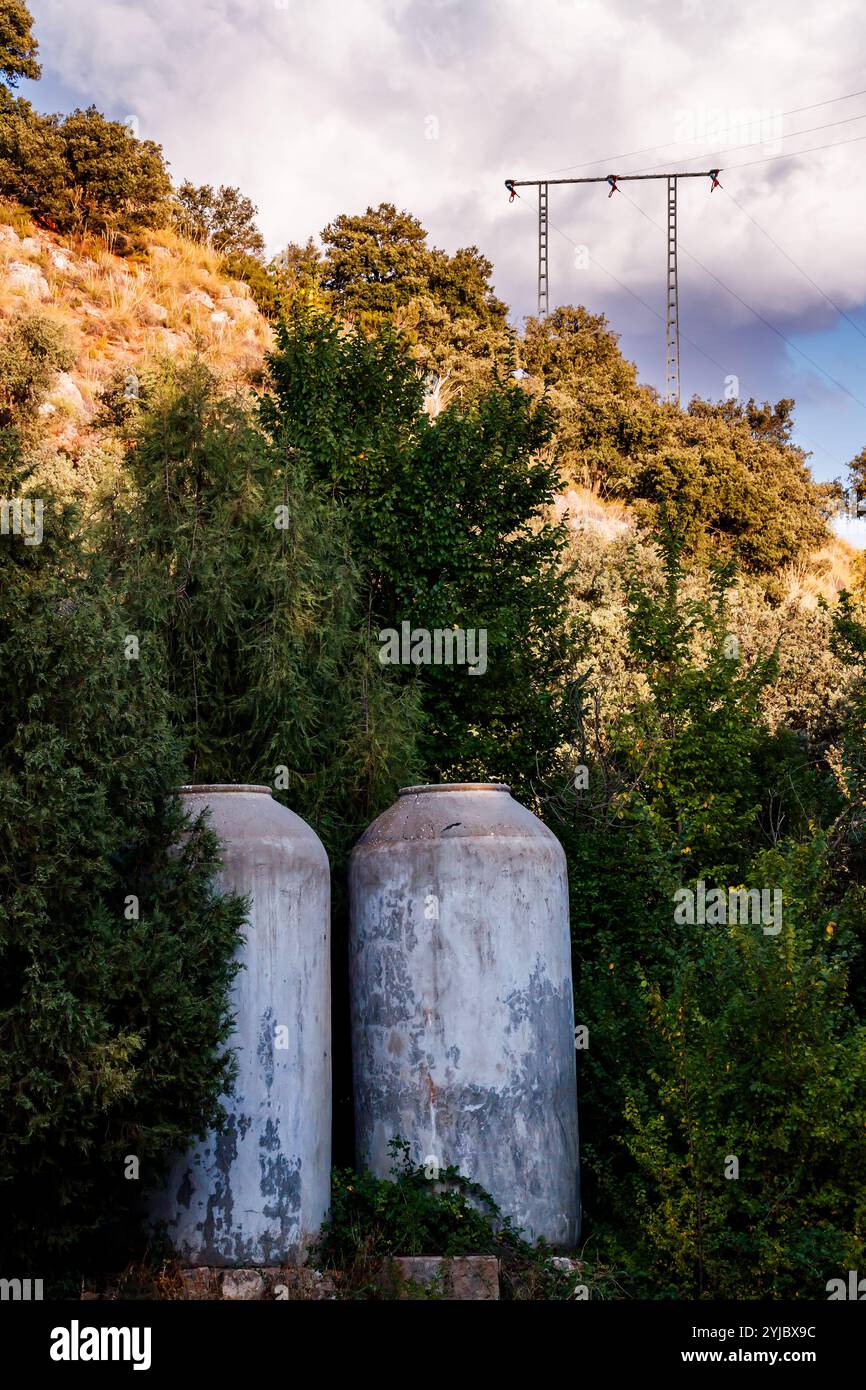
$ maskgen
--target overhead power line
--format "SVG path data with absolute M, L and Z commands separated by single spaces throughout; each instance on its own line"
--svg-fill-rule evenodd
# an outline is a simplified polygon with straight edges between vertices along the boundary
M 582 163 L 558 168 L 549 172 L 560 173 L 593 166 L 599 164 L 611 167 L 617 160 L 630 158 L 664 149 L 668 149 L 673 145 L 687 143 L 682 141 L 670 141 L 628 152 L 586 161 Z M 778 113 L 779 118 L 816 109 L 860 96 L 866 95 L 866 89 L 847 94 Z M 731 127 L 732 130 L 748 127 L 753 122 L 741 122 Z
M 680 162 L 691 162 L 695 160 L 705 160 L 719 156 L 723 153 L 727 154 L 755 147 L 755 146 L 770 143 L 765 140 L 758 140 L 748 142 L 739 146 L 727 147 L 723 150 L 717 148 L 710 153 L 701 153 L 689 156 L 683 156 Z M 803 135 L 866 119 L 866 112 L 837 121 L 781 135 L 778 139 L 791 139 Z M 639 174 L 657 168 L 657 163 L 638 170 L 629 171 L 634 174 Z M 790 151 L 793 156 L 798 151 Z M 733 166 L 725 165 L 726 170 Z
M 518 186 L 532 186 L 538 189 L 538 262 L 537 295 L 539 318 L 549 310 L 548 251 L 548 193 L 550 185 L 604 183 L 609 185 L 609 198 L 619 190 L 620 181 L 650 181 L 664 178 L 667 184 L 667 281 L 665 331 L 666 345 L 665 400 L 678 403 L 680 398 L 680 341 L 677 256 L 677 192 L 680 179 L 710 178 L 711 190 L 718 186 L 718 168 L 704 171 L 669 171 L 662 173 L 633 173 L 621 175 L 587 176 L 553 180 L 533 179 L 520 180 L 506 179 L 505 184 L 513 200 Z
M 831 142 L 815 147 L 810 147 L 805 150 L 791 151 L 776 155 L 725 166 L 726 172 L 730 172 L 736 169 L 751 167 L 781 159 L 788 159 L 797 158 L 803 155 L 840 147 L 848 144 L 861 142 L 866 138 L 866 134 L 847 140 Z
M 662 322 L 663 315 L 622 281 L 593 255 L 592 262 L 621 289 L 657 319 Z M 727 374 L 727 368 L 712 355 L 686 334 L 681 332 L 681 337 L 691 347 L 717 368 L 723 375 Z M 823 445 L 798 429 L 799 436 L 807 444 L 821 453 L 836 466 L 841 466 L 839 459 Z M 550 221 L 550 228 L 576 249 L 581 249 L 581 245 L 555 223 Z M 523 208 L 532 215 L 528 205 L 519 194 L 515 193 Z
M 835 386 L 866 411 L 866 403 L 851 391 L 780 330 L 770 321 L 723 281 L 696 256 L 683 245 L 684 252 L 708 275 L 722 288 L 782 340 L 787 345 L 830 381 Z M 647 220 L 661 232 L 664 228 L 658 223 L 627 194 L 622 193 L 626 200 Z
M 548 196 L 549 186 L 591 183 L 607 183 L 610 187 L 608 196 L 621 191 L 621 182 L 665 178 L 668 184 L 666 346 L 665 399 L 679 403 L 680 398 L 679 307 L 677 253 L 677 189 L 680 178 L 710 177 L 712 190 L 719 186 L 719 167 L 703 171 L 633 172 L 621 174 L 514 180 L 506 178 L 505 185 L 514 200 L 517 187 L 532 186 L 538 190 L 538 262 L 537 293 L 539 318 L 549 310 L 548 235 L 549 217 Z M 841 391 L 866 410 L 866 403 L 829 373 L 721 280 L 691 253 L 686 253 L 725 290 Z M 726 172 L 777 160 L 795 158 L 821 150 L 866 140 L 866 134 L 849 140 L 830 142 L 824 145 L 743 162 L 727 167 Z M 824 297 L 860 332 L 859 326 L 827 296 Z M 660 225 L 638 208 L 654 226 Z M 807 275 L 814 287 L 823 293 L 814 281 Z M 845 124 L 841 120 L 830 125 Z
M 851 325 L 860 336 L 866 339 L 866 333 L 835 300 L 822 289 L 813 278 L 757 220 L 730 192 L 728 188 L 721 188 L 725 194 L 743 214 L 828 303 L 835 311 Z

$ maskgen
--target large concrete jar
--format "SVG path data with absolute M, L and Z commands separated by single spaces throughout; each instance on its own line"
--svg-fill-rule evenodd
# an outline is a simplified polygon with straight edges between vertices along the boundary
M 245 1266 L 301 1261 L 329 1208 L 331 1148 L 330 968 L 329 939 L 330 878 L 326 853 L 316 834 L 296 815 L 273 799 L 267 786 L 189 786 L 181 789 L 187 811 L 194 816 L 207 807 L 212 827 L 224 844 L 220 888 L 252 899 L 233 994 L 235 1029 L 229 1045 L 237 1049 L 238 1073 L 234 1094 L 224 1101 L 229 1117 L 226 1132 L 211 1135 L 173 1163 L 166 1188 L 151 1199 L 150 1222 L 166 1221 L 168 1235 L 181 1261 L 195 1265 Z
M 577 1243 L 580 1219 L 574 1025 L 565 855 L 556 837 L 500 784 L 448 784 L 404 788 L 397 803 L 370 826 L 354 849 L 351 866 L 351 988 L 356 1127 L 359 1162 L 384 1177 L 393 1163 L 387 1145 L 396 1135 L 410 1142 L 413 1159 L 453 1165 L 486 1188 L 526 1235 L 566 1247 Z

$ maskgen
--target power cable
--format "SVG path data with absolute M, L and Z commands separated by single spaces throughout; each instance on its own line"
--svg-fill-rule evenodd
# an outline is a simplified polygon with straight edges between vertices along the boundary
M 820 287 L 809 274 L 743 206 L 727 189 L 719 185 L 727 196 L 743 214 L 813 287 L 831 306 L 834 310 L 850 324 L 860 336 L 866 339 L 866 332 Z
M 661 149 L 668 149 L 671 145 L 687 143 L 683 141 L 670 141 L 665 144 L 659 144 L 637 150 L 599 159 L 590 160 L 570 166 L 563 166 L 550 172 L 553 173 L 567 172 L 571 170 L 585 168 L 599 164 L 609 167 L 617 160 L 635 157 Z M 778 113 L 779 117 L 800 113 L 850 99 L 862 95 L 866 95 L 866 89 L 830 99 L 798 108 L 794 108 Z M 730 128 L 733 130 L 750 126 L 753 122 L 741 122 Z
M 824 376 L 835 386 L 866 411 L 866 403 L 853 393 L 782 332 L 778 328 L 723 281 L 686 247 L 682 247 L 686 254 L 708 275 L 722 288 L 812 366 Z M 619 191 L 630 204 L 658 230 L 666 231 L 620 187 Z

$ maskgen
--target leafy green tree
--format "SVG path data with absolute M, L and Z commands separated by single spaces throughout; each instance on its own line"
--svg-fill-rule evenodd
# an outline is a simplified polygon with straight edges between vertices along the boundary
M 67 191 L 71 215 L 77 225 L 93 230 L 116 226 L 126 229 L 155 225 L 164 220 L 171 187 L 160 146 L 153 141 L 137 139 L 125 124 L 107 119 L 91 105 L 85 110 L 76 110 L 62 122 L 61 130 L 69 179 Z
M 29 102 L 11 95 L 21 76 L 36 80 L 42 72 L 36 58 L 38 46 L 31 32 L 32 16 L 21 0 L 0 0 L 0 77 L 5 85 L 0 85 L 0 195 L 21 203 L 46 225 L 61 231 L 119 232 L 157 224 L 165 218 L 171 185 L 159 144 L 138 140 L 124 123 L 108 120 L 92 106 L 65 116 L 39 114 Z
M 609 328 L 605 315 L 593 315 L 581 306 L 560 306 L 546 318 L 527 318 L 521 349 L 523 364 L 529 375 L 527 389 L 546 392 L 555 415 L 560 464 L 567 479 L 607 496 L 623 492 L 628 468 L 623 442 L 640 440 L 653 426 L 653 393 L 638 387 L 636 368 L 621 356 L 617 335 Z
M 804 452 L 790 443 L 794 403 L 786 398 L 776 404 L 728 401 L 713 403 L 694 398 L 685 412 L 660 405 L 654 391 L 638 386 L 634 366 L 622 359 L 616 338 L 603 316 L 590 315 L 583 307 L 563 306 L 543 320 L 529 319 L 523 343 L 523 358 L 529 377 L 524 386 L 534 394 L 546 390 L 553 410 L 563 471 L 572 482 L 630 503 L 637 517 L 651 525 L 661 512 L 676 510 L 682 521 L 684 555 L 703 566 L 719 554 L 735 559 L 744 572 L 763 576 L 778 593 L 780 568 L 808 554 L 826 541 L 826 499 L 809 476 Z
M 221 1118 L 219 1099 L 232 1079 L 232 1056 L 223 1049 L 231 1029 L 229 994 L 245 904 L 215 892 L 212 881 L 219 864 L 219 845 L 204 825 L 186 822 L 174 790 L 182 776 L 182 748 L 171 723 L 158 642 L 143 633 L 137 654 L 119 600 L 70 505 L 27 487 L 41 372 L 62 359 L 62 348 L 38 327 L 23 325 L 9 331 L 0 354 L 13 386 L 6 399 L 0 462 L 0 496 L 39 509 L 40 529 L 5 528 L 0 540 L 0 1092 L 4 1121 L 0 1144 L 0 1256 L 9 1275 L 37 1270 L 51 1280 L 84 1259 L 126 1260 L 135 1247 L 140 1197 L 172 1152 Z
M 41 115 L 21 99 L 0 113 L 0 194 L 17 199 L 47 225 L 62 231 L 123 232 L 160 224 L 166 217 L 171 186 L 159 144 L 137 139 L 125 124 L 105 118 L 92 106 L 65 117 Z
M 255 222 L 258 210 L 251 200 L 236 187 L 222 185 L 216 190 L 210 185 L 197 186 L 186 179 L 175 192 L 175 217 L 179 230 L 189 238 L 206 242 L 223 254 L 257 258 L 264 250 L 265 242 Z
M 35 80 L 42 73 L 36 58 L 38 45 L 31 32 L 32 16 L 21 0 L 0 0 L 0 77 L 6 85 L 0 85 L 0 196 L 18 200 L 46 225 L 61 231 L 119 232 L 159 224 L 166 214 L 171 186 L 160 146 L 153 141 L 137 139 L 124 123 L 108 120 L 92 106 L 65 116 L 39 114 L 28 101 L 11 95 L 21 76 Z
M 321 484 L 311 479 L 297 453 L 275 451 L 244 402 L 224 393 L 213 374 L 199 360 L 147 381 L 139 418 L 127 423 L 129 487 L 106 518 L 133 629 L 153 633 L 165 648 L 174 719 L 188 737 L 188 779 L 203 782 L 262 782 L 315 825 L 337 863 L 371 816 L 386 804 L 413 757 L 412 702 L 378 665 L 364 610 L 359 604 L 348 529 Z
M 403 678 L 418 683 L 426 722 L 421 752 L 429 776 L 502 777 L 525 789 L 560 737 L 557 695 L 568 661 L 561 529 L 547 515 L 558 477 L 549 450 L 549 419 L 515 384 L 493 387 L 473 409 L 449 408 L 432 421 L 422 411 L 423 385 L 404 343 L 388 329 L 370 338 L 359 329 L 342 330 L 325 315 L 299 312 L 278 329 L 278 348 L 269 361 L 273 390 L 263 404 L 264 420 L 278 448 L 302 459 L 346 511 L 367 590 L 373 631 L 396 628 L 486 630 L 487 673 L 471 675 L 468 666 L 429 664 L 403 669 Z
M 496 366 L 514 366 L 514 337 L 507 323 L 507 306 L 496 296 L 490 282 L 493 264 L 474 247 L 460 249 L 452 255 L 428 245 L 426 231 L 417 218 L 387 202 L 360 215 L 341 215 L 323 230 L 324 254 L 319 264 L 310 263 L 310 249 L 293 248 L 293 266 L 302 279 L 314 278 L 321 287 L 332 310 L 374 335 L 387 323 L 399 328 L 412 348 L 412 355 L 428 378 L 433 414 L 452 400 L 474 402 L 493 382 Z
M 322 234 L 325 252 L 322 274 L 323 287 L 332 294 L 335 305 L 346 315 L 368 320 L 375 326 L 424 290 L 429 262 L 426 231 L 418 220 L 407 212 L 398 212 L 393 204 L 383 203 L 361 215 L 342 214 L 326 227 Z
M 67 194 L 68 170 L 66 165 L 62 138 L 59 129 L 61 117 L 40 115 L 24 98 L 10 98 L 6 101 L 0 100 L 0 194 L 7 199 L 15 199 L 48 225 L 60 226 L 69 211 Z
M 23 0 L 0 0 L 0 79 L 9 88 L 16 88 L 21 77 L 35 81 L 41 74 L 41 68 L 37 59 L 38 43 L 32 32 L 33 17 Z
M 849 882 L 837 830 L 847 802 L 832 778 L 787 729 L 770 730 L 762 711 L 762 691 L 776 678 L 776 654 L 743 654 L 730 633 L 726 567 L 719 568 L 705 598 L 685 595 L 682 544 L 671 525 L 658 536 L 665 557 L 661 583 L 634 568 L 629 582 L 628 639 L 642 679 L 635 697 L 601 727 L 588 672 L 575 687 L 576 744 L 545 804 L 546 816 L 566 848 L 571 886 L 577 1018 L 589 1029 L 589 1049 L 579 1053 L 586 1202 L 597 1238 L 608 1239 L 642 1294 L 652 1297 L 813 1297 L 862 1240 L 863 1207 L 853 1175 L 863 1161 L 863 1019 L 856 1014 L 851 962 L 859 956 L 864 932 L 862 891 Z M 782 893 L 782 930 L 769 935 L 756 923 L 684 924 L 675 917 L 676 893 L 707 888 L 769 887 Z M 724 1174 L 729 1155 L 741 1159 L 740 1181 Z M 850 1107 L 838 1129 L 832 1121 L 842 1103 Z
M 277 265 L 285 271 L 291 283 L 297 285 L 299 289 L 308 289 L 321 284 L 322 264 L 322 255 L 311 236 L 303 246 L 290 242 L 275 259 Z

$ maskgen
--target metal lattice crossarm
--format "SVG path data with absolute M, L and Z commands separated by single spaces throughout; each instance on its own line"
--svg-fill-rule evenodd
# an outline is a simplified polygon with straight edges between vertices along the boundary
M 543 180 L 539 179 L 506 179 L 505 184 L 512 200 L 519 196 L 516 191 L 519 187 L 534 187 L 538 189 L 538 254 L 537 287 L 538 317 L 545 317 L 549 312 L 548 230 L 548 188 L 552 185 L 605 183 L 609 185 L 609 198 L 618 190 L 618 183 L 630 181 L 666 180 L 668 193 L 667 284 L 665 325 L 666 357 L 665 399 L 678 404 L 680 396 L 678 276 L 677 263 L 677 181 L 682 178 L 711 178 L 711 190 L 720 186 L 718 176 L 721 170 L 716 168 L 703 171 L 674 171 L 646 174 L 612 174 L 597 176 Z

